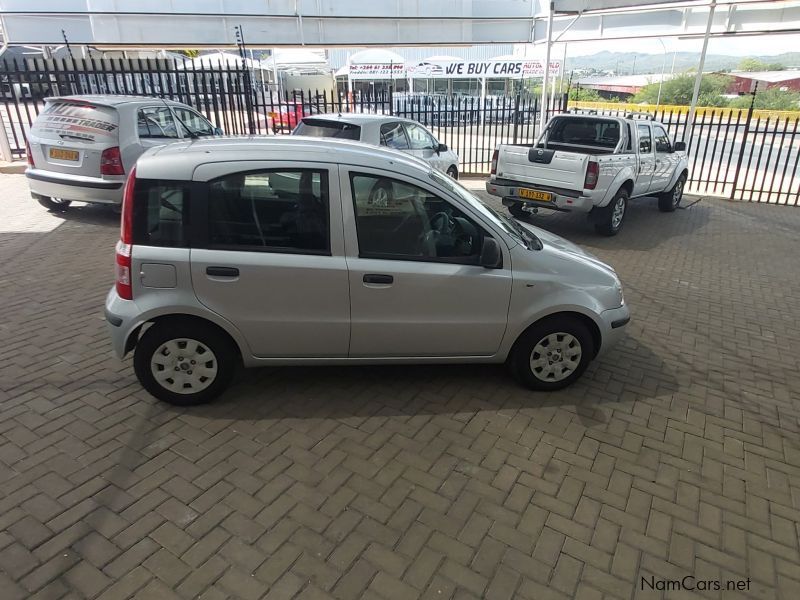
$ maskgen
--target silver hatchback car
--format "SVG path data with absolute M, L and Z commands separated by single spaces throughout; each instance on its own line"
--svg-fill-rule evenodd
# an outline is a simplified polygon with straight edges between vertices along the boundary
M 154 396 L 179 406 L 204 402 L 223 392 L 237 366 L 386 363 L 509 363 L 518 377 L 532 389 L 555 390 L 577 380 L 592 359 L 618 339 L 630 317 L 619 280 L 612 268 L 563 239 L 495 212 L 455 181 L 420 160 L 399 152 L 351 142 L 291 136 L 255 139 L 219 139 L 173 144 L 144 153 L 128 178 L 124 193 L 121 234 L 116 253 L 116 283 L 107 296 L 105 312 L 115 351 L 120 358 L 135 348 L 134 369 L 142 385 Z
M 187 138 L 218 135 L 223 133 L 196 111 L 182 103 L 156 98 L 136 96 L 89 95 L 47 98 L 44 110 L 37 116 L 28 135 L 27 145 L 28 167 L 26 172 L 32 196 L 50 210 L 65 211 L 73 201 L 120 205 L 125 176 L 142 153 L 151 148 Z

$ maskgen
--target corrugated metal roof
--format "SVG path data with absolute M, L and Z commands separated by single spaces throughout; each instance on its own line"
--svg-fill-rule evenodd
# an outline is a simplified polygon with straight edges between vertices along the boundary
M 800 79 L 800 70 L 784 70 L 782 71 L 741 72 L 730 72 L 731 76 L 773 83 Z
M 385 49 L 400 55 L 407 62 L 421 61 L 435 55 L 446 55 L 461 58 L 467 60 L 485 60 L 493 58 L 499 55 L 512 54 L 514 48 L 514 44 L 493 44 L 491 45 L 444 47 L 390 47 Z M 348 54 L 354 54 L 365 49 L 363 48 L 335 48 L 328 50 L 329 65 L 334 69 L 338 69 L 347 63 Z

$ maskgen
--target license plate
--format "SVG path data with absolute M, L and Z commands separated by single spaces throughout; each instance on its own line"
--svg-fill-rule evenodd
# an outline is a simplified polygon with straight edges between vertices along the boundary
M 552 201 L 553 197 L 552 193 L 525 188 L 519 188 L 517 193 L 519 197 L 532 200 L 544 201 L 547 202 Z
M 75 150 L 71 150 L 60 148 L 49 148 L 49 157 L 53 159 L 73 161 L 79 161 L 79 152 Z

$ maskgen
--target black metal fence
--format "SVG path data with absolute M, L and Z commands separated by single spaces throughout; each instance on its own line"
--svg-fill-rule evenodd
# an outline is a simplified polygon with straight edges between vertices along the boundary
M 26 132 L 49 96 L 84 94 L 124 94 L 168 97 L 196 108 L 227 134 L 288 134 L 304 116 L 334 112 L 365 112 L 396 115 L 414 119 L 429 127 L 440 141 L 459 153 L 461 174 L 488 174 L 492 150 L 500 143 L 533 144 L 541 128 L 539 97 L 524 93 L 508 96 L 471 97 L 431 94 L 365 93 L 337 93 L 330 91 L 274 91 L 265 71 L 251 70 L 242 62 L 213 65 L 205 62 L 144 59 L 93 59 L 57 60 L 31 59 L 0 62 L 0 113 L 14 156 L 24 156 Z M 800 205 L 800 113 L 765 113 L 749 110 L 703 109 L 696 112 L 690 137 L 687 111 L 665 108 L 651 113 L 677 139 L 689 138 L 690 174 L 689 191 L 724 196 L 732 199 Z M 565 97 L 552 98 L 546 117 L 567 110 Z M 599 114 L 626 115 L 625 108 L 606 108 L 593 111 Z

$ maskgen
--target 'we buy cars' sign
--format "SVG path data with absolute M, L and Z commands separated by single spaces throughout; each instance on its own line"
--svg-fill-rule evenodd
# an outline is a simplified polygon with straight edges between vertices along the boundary
M 419 78 L 429 77 L 438 78 L 521 78 L 543 77 L 544 73 L 544 61 L 537 59 L 513 59 L 511 60 L 460 61 L 425 61 L 406 67 L 408 76 Z M 550 75 L 559 75 L 561 70 L 561 61 L 554 60 L 550 62 Z

